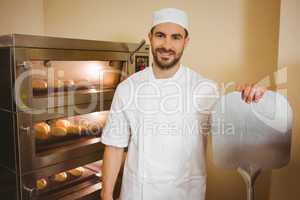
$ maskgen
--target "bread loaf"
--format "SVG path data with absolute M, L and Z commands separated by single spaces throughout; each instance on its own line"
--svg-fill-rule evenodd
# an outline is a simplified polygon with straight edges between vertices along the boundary
M 81 131 L 81 126 L 75 125 L 71 125 L 67 127 L 67 133 L 73 135 L 80 135 Z
M 54 127 L 62 127 L 67 129 L 70 125 L 71 125 L 69 121 L 65 119 L 61 119 L 56 121 L 55 120 Z
M 81 132 L 85 132 L 85 134 L 88 130 L 88 126 L 89 124 L 88 120 L 82 119 L 79 121 L 79 125 L 81 128 Z
M 47 187 L 48 183 L 47 183 L 46 179 L 40 179 L 36 181 L 36 188 L 39 190 L 41 190 Z
M 47 89 L 48 87 L 48 85 L 46 81 L 42 80 L 32 80 L 32 88 L 35 89 L 39 89 L 39 90 L 43 89 Z
M 54 181 L 59 182 L 63 182 L 67 180 L 67 173 L 63 172 L 60 173 L 55 175 L 54 177 Z
M 102 126 L 100 122 L 93 122 L 89 124 L 88 127 L 88 133 L 92 135 L 98 134 L 102 127 Z
M 101 115 L 100 115 L 99 119 L 98 119 L 100 124 L 102 128 L 105 126 L 107 119 L 108 115 L 107 117 L 107 114 L 103 114 Z
M 82 176 L 85 170 L 83 167 L 77 167 L 77 168 L 67 171 L 72 175 L 77 177 Z
M 49 87 L 54 88 L 60 88 L 64 87 L 64 81 L 60 80 L 55 80 L 53 81 L 51 80 L 47 83 L 49 83 Z
M 50 126 L 46 123 L 44 122 L 40 122 L 42 123 L 38 123 L 34 125 L 34 129 L 35 135 L 36 138 L 42 140 L 48 139 L 50 130 Z
M 67 129 L 63 127 L 51 127 L 51 134 L 52 136 L 56 136 L 60 137 L 68 135 L 67 134 Z
M 72 80 L 65 80 L 64 82 L 64 86 L 67 87 L 73 87 L 74 85 L 74 81 Z

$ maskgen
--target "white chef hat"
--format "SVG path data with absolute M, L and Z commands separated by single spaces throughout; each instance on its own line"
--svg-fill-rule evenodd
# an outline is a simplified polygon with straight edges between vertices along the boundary
M 166 23 L 168 22 L 177 24 L 181 26 L 188 31 L 188 18 L 187 14 L 183 11 L 175 8 L 165 8 L 154 12 L 153 15 L 153 17 L 152 28 L 157 25 L 162 23 Z

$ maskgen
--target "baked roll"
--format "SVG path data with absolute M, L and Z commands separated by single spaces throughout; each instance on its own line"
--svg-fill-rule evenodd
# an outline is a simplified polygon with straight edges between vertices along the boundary
M 68 172 L 72 175 L 78 177 L 82 176 L 85 170 L 83 167 L 77 167 L 77 168 L 69 170 Z
M 107 114 L 104 114 L 100 115 L 99 119 L 98 119 L 101 126 L 102 127 L 104 127 L 106 123 L 108 115 Z
M 55 80 L 53 81 L 49 81 L 48 84 L 49 82 L 49 87 L 54 88 L 58 88 L 56 89 L 64 87 L 64 81 L 60 80 Z
M 80 135 L 81 131 L 81 126 L 77 125 L 71 125 L 67 127 L 67 133 L 71 135 Z
M 48 85 L 46 81 L 42 80 L 32 80 L 32 88 L 34 89 L 43 90 L 48 88 Z
M 59 182 L 63 182 L 67 180 L 67 173 L 63 172 L 60 173 L 55 175 L 54 176 L 54 181 Z
M 100 122 L 93 122 L 89 124 L 88 127 L 88 134 L 93 135 L 98 135 L 100 131 L 102 128 L 102 126 Z
M 64 86 L 67 87 L 73 87 L 75 84 L 73 80 L 65 80 L 64 82 Z
M 79 126 L 81 127 L 81 132 L 85 132 L 85 134 L 88 130 L 89 123 L 88 120 L 84 120 L 82 118 L 79 122 Z
M 50 126 L 46 123 L 44 122 L 40 122 L 42 123 L 38 123 L 34 125 L 34 130 L 36 139 L 38 139 L 43 140 L 48 139 L 50 130 Z
M 60 119 L 56 121 L 55 120 L 54 127 L 62 127 L 67 129 L 70 125 L 71 125 L 69 121 L 65 119 Z
M 40 179 L 36 181 L 36 188 L 39 190 L 41 190 L 47 187 L 48 183 L 47 183 L 46 179 Z
M 67 129 L 63 127 L 51 127 L 51 135 L 54 136 L 60 137 L 68 135 L 67 134 Z

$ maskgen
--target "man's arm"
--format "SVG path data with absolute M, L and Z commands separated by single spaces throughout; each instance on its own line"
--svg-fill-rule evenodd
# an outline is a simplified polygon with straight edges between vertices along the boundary
M 105 146 L 105 147 L 102 170 L 102 177 L 103 183 L 102 187 L 101 196 L 102 200 L 112 200 L 113 198 L 113 192 L 116 181 L 122 164 L 124 151 L 124 148 L 115 147 L 111 146 Z

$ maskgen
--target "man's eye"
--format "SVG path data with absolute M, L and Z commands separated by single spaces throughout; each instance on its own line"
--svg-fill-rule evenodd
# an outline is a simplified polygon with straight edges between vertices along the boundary
M 176 40 L 181 40 L 182 37 L 180 36 L 173 36 L 173 39 Z
M 161 34 L 157 34 L 156 37 L 161 38 L 164 36 Z

